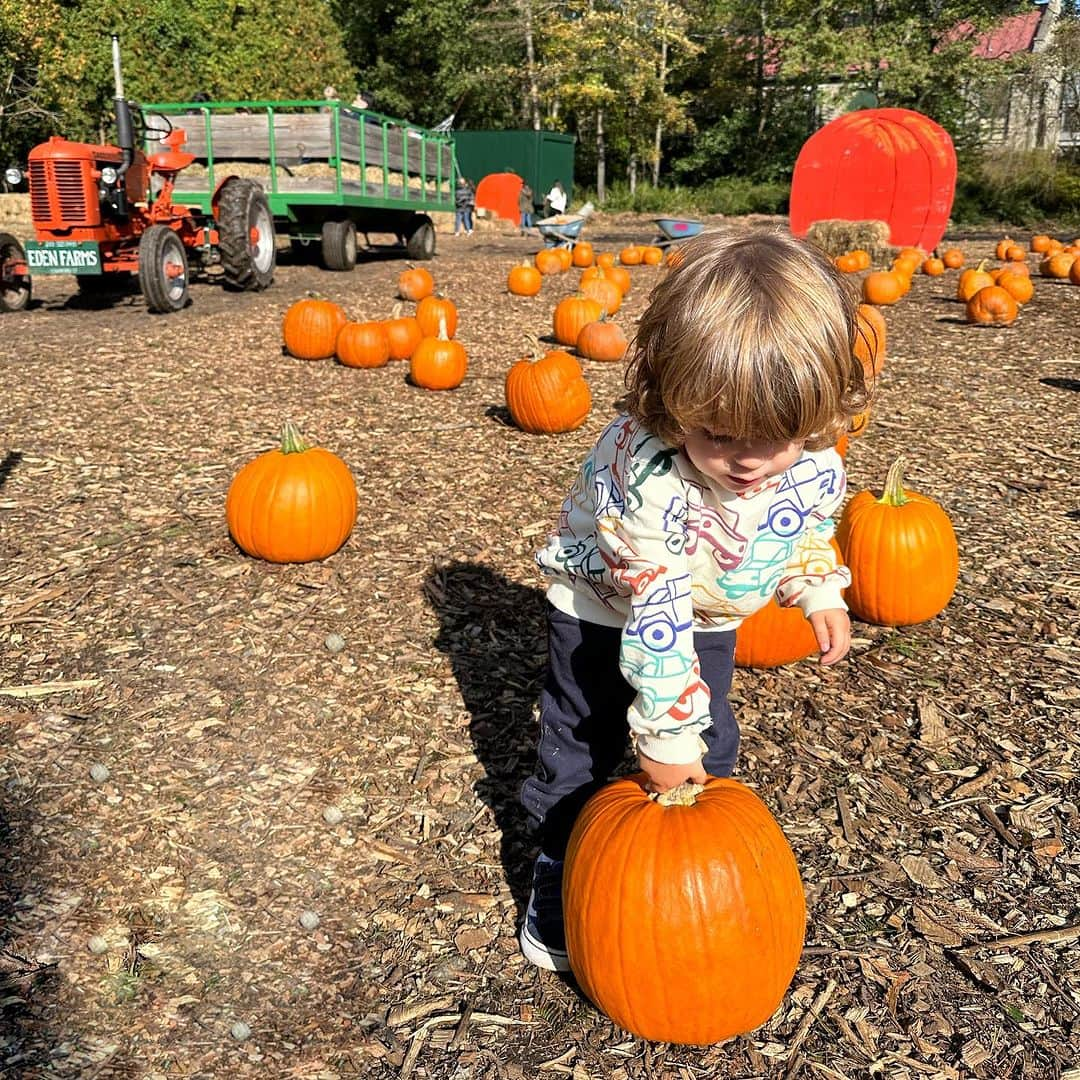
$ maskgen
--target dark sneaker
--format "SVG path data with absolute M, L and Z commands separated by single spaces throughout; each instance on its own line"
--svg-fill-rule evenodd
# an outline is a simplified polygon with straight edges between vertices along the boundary
M 532 888 L 524 921 L 519 934 L 519 942 L 522 953 L 531 963 L 546 970 L 562 972 L 571 970 L 566 949 L 562 909 L 562 891 L 563 860 L 554 860 L 541 853 L 535 862 Z

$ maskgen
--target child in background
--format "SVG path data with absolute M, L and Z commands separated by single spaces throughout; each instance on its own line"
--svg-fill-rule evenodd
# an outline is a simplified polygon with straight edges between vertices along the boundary
M 455 212 L 454 235 L 459 235 L 459 228 L 464 231 L 467 235 L 471 235 L 473 230 L 473 212 L 475 205 L 475 193 L 472 185 L 466 177 L 459 175 L 455 195 Z
M 627 375 L 627 410 L 604 429 L 562 506 L 557 528 L 536 558 L 548 578 L 549 666 L 542 695 L 537 766 L 520 796 L 542 843 L 519 945 L 528 960 L 549 970 L 567 970 L 561 903 L 562 862 L 573 822 L 587 798 L 606 782 L 623 758 L 631 732 L 647 790 L 660 793 L 685 782 L 732 774 L 740 733 L 728 701 L 737 625 L 772 599 L 801 608 L 815 630 L 824 665 L 838 662 L 850 648 L 850 624 L 840 591 L 851 582 L 829 542 L 845 489 L 845 468 L 833 445 L 869 400 L 861 364 L 853 354 L 857 302 L 828 257 L 781 231 L 729 229 L 705 234 L 682 245 L 681 260 L 654 289 L 637 331 Z

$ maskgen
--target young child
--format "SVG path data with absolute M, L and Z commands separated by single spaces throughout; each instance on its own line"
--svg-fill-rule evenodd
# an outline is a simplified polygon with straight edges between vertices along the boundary
M 851 582 L 830 545 L 833 515 L 845 495 L 845 472 L 834 443 L 869 400 L 860 362 L 853 354 L 857 303 L 829 259 L 786 232 L 730 229 L 702 234 L 680 248 L 681 259 L 655 288 L 638 328 L 627 374 L 627 410 L 606 427 L 582 467 L 537 562 L 548 577 L 549 666 L 541 699 L 538 763 L 520 796 L 541 841 L 528 910 L 518 938 L 526 959 L 549 970 L 567 970 L 561 906 L 562 861 L 573 822 L 587 798 L 605 782 L 623 758 L 631 731 L 647 789 L 661 793 L 683 782 L 732 774 L 740 733 L 727 699 L 732 676 L 735 628 L 775 595 L 782 605 L 798 605 L 814 627 L 824 664 L 837 663 L 850 649 L 850 624 L 840 590 Z

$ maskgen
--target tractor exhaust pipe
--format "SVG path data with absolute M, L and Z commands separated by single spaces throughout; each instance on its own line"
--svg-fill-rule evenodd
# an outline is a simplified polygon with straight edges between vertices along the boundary
M 117 175 L 122 178 L 132 164 L 134 157 L 134 136 L 130 108 L 124 96 L 120 54 L 119 35 L 111 34 L 114 77 L 115 114 L 116 118 L 118 144 L 122 152 L 122 159 Z

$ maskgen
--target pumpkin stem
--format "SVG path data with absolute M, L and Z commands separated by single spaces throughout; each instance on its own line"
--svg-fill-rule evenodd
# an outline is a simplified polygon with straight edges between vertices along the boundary
M 651 796 L 656 802 L 665 807 L 676 806 L 691 806 L 695 804 L 698 795 L 705 790 L 705 786 L 687 781 L 661 794 Z
M 282 428 L 281 434 L 280 449 L 283 454 L 294 453 L 302 453 L 310 448 L 303 438 L 294 422 L 290 420 L 286 420 Z
M 440 312 L 438 326 L 438 339 L 444 341 L 448 341 L 449 337 L 447 327 L 447 321 L 445 315 Z
M 905 459 L 901 455 L 893 463 L 888 470 L 883 495 L 877 502 L 885 505 L 894 506 L 903 506 L 909 501 L 903 489 L 903 471 L 905 464 Z

